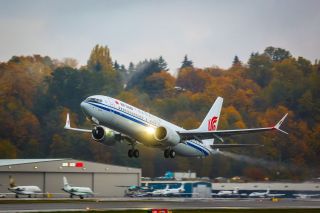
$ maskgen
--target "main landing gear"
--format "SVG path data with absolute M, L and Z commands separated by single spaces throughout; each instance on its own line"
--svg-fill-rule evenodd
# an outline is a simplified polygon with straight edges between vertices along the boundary
M 167 148 L 164 152 L 164 157 L 166 158 L 170 158 L 168 157 L 172 158 L 175 158 L 176 154 L 174 150 L 168 149 Z
M 139 150 L 137 149 L 133 149 L 135 148 L 128 150 L 128 157 L 130 158 L 135 157 L 133 158 L 138 158 L 139 156 Z

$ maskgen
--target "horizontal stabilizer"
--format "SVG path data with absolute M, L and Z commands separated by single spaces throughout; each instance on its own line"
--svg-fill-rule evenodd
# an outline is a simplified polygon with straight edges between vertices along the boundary
M 225 148 L 229 148 L 244 147 L 249 147 L 264 146 L 260 144 L 214 144 L 210 146 L 212 147 L 210 148 L 216 149 Z

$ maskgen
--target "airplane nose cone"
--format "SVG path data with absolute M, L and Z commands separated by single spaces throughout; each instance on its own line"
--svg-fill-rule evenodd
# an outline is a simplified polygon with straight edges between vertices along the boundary
M 81 109 L 85 109 L 85 102 L 83 100 L 80 105 L 81 107 Z
M 80 106 L 83 112 L 86 116 L 88 116 L 87 107 L 88 104 L 83 101 L 84 102 L 81 102 Z

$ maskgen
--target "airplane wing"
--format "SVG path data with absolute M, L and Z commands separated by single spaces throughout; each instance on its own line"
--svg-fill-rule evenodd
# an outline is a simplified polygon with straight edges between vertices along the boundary
M 281 197 L 287 195 L 285 194 L 267 194 L 268 197 Z
M 70 122 L 69 113 L 67 113 L 66 123 L 64 127 L 66 129 L 76 131 L 86 132 L 90 132 L 91 134 L 92 130 L 88 129 L 86 129 L 73 128 L 70 126 Z
M 280 127 L 283 122 L 287 116 L 289 114 L 285 114 L 285 116 L 275 125 L 271 127 L 259 128 L 244 129 L 228 130 L 205 131 L 190 130 L 186 131 L 179 131 L 178 133 L 182 138 L 186 140 L 191 139 L 198 139 L 202 140 L 207 139 L 217 139 L 221 141 L 223 141 L 222 137 L 237 135 L 242 134 L 246 134 L 262 132 L 268 131 L 277 130 L 283 133 L 288 134 L 288 133 L 280 129 Z

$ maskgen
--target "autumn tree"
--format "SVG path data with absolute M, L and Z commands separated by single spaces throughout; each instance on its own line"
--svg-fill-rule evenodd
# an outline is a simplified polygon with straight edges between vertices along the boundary
M 90 56 L 87 63 L 88 70 L 98 72 L 112 72 L 113 70 L 113 65 L 112 60 L 110 55 L 110 51 L 107 46 L 103 47 L 105 46 L 96 45 L 91 52 Z

